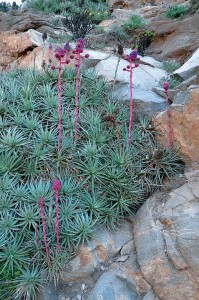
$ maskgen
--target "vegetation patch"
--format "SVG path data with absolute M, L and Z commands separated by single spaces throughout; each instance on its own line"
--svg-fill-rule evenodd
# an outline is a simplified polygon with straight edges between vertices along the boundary
M 189 7 L 183 5 L 179 5 L 175 4 L 173 5 L 171 5 L 168 9 L 165 15 L 166 15 L 167 18 L 177 18 L 181 17 L 186 14 L 190 11 Z
M 73 140 L 75 121 L 75 83 L 76 71 L 71 69 L 61 71 L 62 93 L 62 149 L 57 153 L 57 140 L 59 116 L 57 98 L 57 70 L 40 73 L 31 70 L 23 71 L 18 70 L 1 74 L 0 91 L 0 225 L 1 237 L 0 250 L 1 278 L 5 294 L 10 289 L 9 280 L 5 277 L 8 272 L 15 290 L 10 299 L 36 299 L 36 291 L 40 290 L 47 280 L 57 279 L 67 261 L 74 256 L 80 244 L 85 243 L 92 237 L 96 229 L 104 225 L 112 228 L 118 225 L 124 217 L 134 213 L 148 196 L 155 190 L 163 185 L 164 177 L 171 178 L 183 168 L 180 161 L 175 153 L 158 146 L 154 139 L 155 131 L 147 118 L 140 118 L 140 122 L 133 125 L 130 140 L 127 144 L 127 131 L 129 119 L 129 110 L 126 104 L 120 102 L 111 95 L 110 90 L 105 81 L 94 73 L 82 70 L 80 78 L 78 108 L 79 112 L 77 141 Z M 59 203 L 56 199 L 59 192 Z M 59 230 L 59 240 L 56 231 Z

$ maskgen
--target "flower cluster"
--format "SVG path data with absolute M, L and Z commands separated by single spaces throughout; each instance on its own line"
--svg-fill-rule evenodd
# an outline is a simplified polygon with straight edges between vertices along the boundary
M 127 66 L 127 67 L 122 70 L 127 71 L 131 70 L 129 69 L 137 68 L 139 65 L 140 58 L 138 56 L 138 50 L 136 49 L 134 49 L 130 54 L 125 56 L 125 59 L 131 63 L 129 64 L 133 64 L 132 66 L 128 65 Z
M 66 59 L 68 60 L 63 60 L 62 62 L 62 60 L 65 56 L 67 52 L 69 52 L 71 49 L 70 45 L 68 44 L 70 43 L 66 43 L 63 48 L 60 47 L 56 48 L 55 53 L 55 58 L 59 60 L 60 64 L 60 65 L 65 64 L 69 64 L 70 62 L 70 60 Z M 54 66 L 52 66 L 51 69 L 54 70 L 57 68 Z
M 84 40 L 83 38 L 79 38 L 77 41 L 76 47 L 72 52 L 73 54 L 71 55 L 70 56 L 71 60 L 72 59 L 74 58 L 74 54 L 80 54 L 83 53 L 84 45 Z M 80 57 L 83 58 L 88 58 L 89 56 L 89 54 L 87 54 L 83 56 Z

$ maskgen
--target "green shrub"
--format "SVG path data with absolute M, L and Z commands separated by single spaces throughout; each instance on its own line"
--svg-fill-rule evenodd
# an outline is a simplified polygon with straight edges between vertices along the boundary
M 133 49 L 137 48 L 140 55 L 144 55 L 146 48 L 150 45 L 154 38 L 154 33 L 150 31 L 144 30 L 146 31 L 141 32 L 136 35 L 133 36 L 133 38 L 132 49 Z
M 197 0 L 192 0 L 190 1 L 191 7 L 192 12 L 194 12 L 199 9 L 199 1 Z
M 136 15 L 132 15 L 123 25 L 124 30 L 128 32 L 129 32 L 135 29 L 140 28 L 144 26 L 144 22 L 142 18 L 140 17 L 142 16 Z
M 189 8 L 187 6 L 174 4 L 175 5 L 171 5 L 168 9 L 165 15 L 166 15 L 167 18 L 177 18 L 182 16 L 188 13 L 189 12 Z
M 119 224 L 124 217 L 134 213 L 148 196 L 155 190 L 161 186 L 165 177 L 173 177 L 182 167 L 179 159 L 174 152 L 159 147 L 154 140 L 154 130 L 147 118 L 140 118 L 140 122 L 134 124 L 131 136 L 131 145 L 127 146 L 127 131 L 129 116 L 129 110 L 126 104 L 114 98 L 110 92 L 110 88 L 102 78 L 98 78 L 95 73 L 82 70 L 79 103 L 79 129 L 77 143 L 73 143 L 74 123 L 75 69 L 67 69 L 61 73 L 63 87 L 62 94 L 63 115 L 61 152 L 57 152 L 57 134 L 58 118 L 57 95 L 57 70 L 40 73 L 31 70 L 23 71 L 17 70 L 2 74 L 0 84 L 0 261 L 3 267 L 1 273 L 8 269 L 12 276 L 17 268 L 20 272 L 13 281 L 16 291 L 10 299 L 22 299 L 31 300 L 36 299 L 36 291 L 42 288 L 47 280 L 57 279 L 69 259 L 74 256 L 80 244 L 88 242 L 96 229 L 103 225 L 111 228 Z M 54 178 L 60 179 L 62 186 L 59 192 L 59 226 L 60 250 L 56 252 L 56 237 L 54 228 L 55 214 L 55 196 L 52 190 L 52 182 Z M 46 230 L 50 259 L 50 265 L 46 257 L 38 198 L 44 198 L 44 207 Z M 157 148 L 161 151 L 157 157 Z
M 160 84 L 161 88 L 164 82 L 169 82 L 169 87 L 170 89 L 174 89 L 183 81 L 179 79 L 178 79 L 171 75 L 170 76 L 164 77 L 161 78 L 159 82 L 159 86 Z
M 172 73 L 173 72 L 180 67 L 180 64 L 178 63 L 174 60 L 169 60 L 171 61 L 163 61 L 162 69 L 163 69 L 169 73 Z

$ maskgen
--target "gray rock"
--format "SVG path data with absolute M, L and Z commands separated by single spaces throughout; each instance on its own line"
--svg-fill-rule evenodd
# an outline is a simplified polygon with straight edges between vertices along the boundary
M 185 64 L 182 65 L 179 69 L 175 70 L 173 74 L 177 74 L 178 75 L 185 80 L 190 78 L 196 75 L 197 71 L 197 70 L 199 67 L 199 47 L 188 60 Z
M 120 269 L 113 269 L 103 274 L 86 300 L 124 300 L 122 299 L 129 300 L 137 300 L 137 295 L 135 286 L 135 282 L 133 282 L 133 280 L 129 278 L 128 274 L 124 274 L 126 273 L 120 271 Z
M 188 182 L 178 188 L 173 190 L 169 193 L 158 193 L 147 200 L 138 212 L 136 224 L 134 228 L 134 238 L 137 255 L 138 263 L 144 278 L 151 286 L 153 290 L 160 299 L 165 300 L 171 299 L 174 300 L 199 300 L 199 261 L 198 256 L 199 234 L 199 205 L 198 200 L 199 172 L 190 176 L 185 174 Z

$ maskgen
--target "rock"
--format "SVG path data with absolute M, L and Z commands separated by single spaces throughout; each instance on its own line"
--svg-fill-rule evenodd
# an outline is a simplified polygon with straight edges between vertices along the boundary
M 118 254 L 121 249 L 126 243 L 132 239 L 132 227 L 131 223 L 125 221 L 120 228 L 114 232 L 110 232 L 105 228 L 99 229 L 96 233 L 96 237 L 90 242 L 88 246 L 84 245 L 79 248 L 78 254 L 75 258 L 70 261 L 65 270 L 62 274 L 62 280 L 66 282 L 72 281 L 78 279 L 90 276 L 97 268 L 104 264 L 109 264 L 111 259 L 117 254 Z
M 11 10 L 7 13 L 0 14 L 0 32 L 13 31 L 24 32 L 29 30 L 30 29 L 34 29 L 38 31 L 43 26 L 47 26 L 50 28 L 54 28 L 54 27 L 51 22 L 52 15 L 45 13 L 41 13 L 41 11 L 38 15 L 38 12 L 32 9 L 24 10 Z
M 188 91 L 188 95 L 184 103 L 181 104 L 175 103 L 170 106 L 171 116 L 171 123 L 173 136 L 173 140 L 176 147 L 179 148 L 179 155 L 183 158 L 185 162 L 190 163 L 194 163 L 199 162 L 199 126 L 198 128 L 199 120 L 199 88 L 195 88 Z M 154 124 L 157 125 L 157 130 L 163 132 L 164 136 L 160 139 L 164 144 L 166 139 L 165 137 L 167 130 L 167 112 L 160 112 L 154 119 Z
M 185 174 L 188 182 L 169 193 L 157 193 L 145 202 L 137 214 L 137 220 L 134 229 L 134 239 L 137 252 L 138 263 L 144 278 L 151 286 L 156 295 L 162 300 L 166 300 L 170 299 L 175 300 L 199 300 L 199 280 L 198 276 L 199 272 L 198 249 L 199 238 L 198 234 L 199 226 L 199 220 L 198 216 L 199 206 L 198 200 L 199 170 L 194 174 Z
M 106 31 L 108 31 L 111 27 L 112 26 L 117 22 L 115 19 L 111 19 L 109 20 L 105 20 L 99 23 L 100 28 L 101 27 Z
M 165 108 L 165 99 L 161 97 L 152 91 L 152 88 L 158 85 L 160 78 L 166 76 L 166 72 L 161 69 L 152 67 L 141 63 L 139 67 L 134 70 L 133 79 L 133 92 L 134 106 L 136 111 L 140 113 L 144 111 L 151 116 L 154 112 L 159 111 Z M 122 70 L 129 64 L 126 60 L 120 59 L 118 67 L 116 77 L 115 75 L 118 62 L 118 57 L 110 53 L 109 56 L 102 55 L 103 57 L 96 65 L 93 69 L 101 76 L 105 77 L 108 82 L 113 83 L 115 78 L 115 83 L 114 93 L 117 97 L 123 101 L 125 100 L 129 100 L 129 73 Z M 94 51 L 95 55 L 93 57 L 100 57 L 100 52 Z M 85 63 L 89 65 L 89 61 Z M 92 59 L 92 52 L 91 53 L 91 61 Z M 152 60 L 154 65 L 156 63 Z
M 192 77 L 191 77 L 179 84 L 176 88 L 181 90 L 185 90 L 186 89 L 191 85 L 196 83 L 197 81 L 196 75 Z
M 186 80 L 196 75 L 197 72 L 199 68 L 199 47 L 188 60 L 188 61 L 183 64 L 179 69 L 175 70 L 173 74 L 176 74 L 185 80 Z
M 168 92 L 169 100 L 172 102 L 174 102 L 179 91 L 180 93 L 180 90 L 178 89 L 169 89 Z M 165 98 L 165 96 L 164 89 L 159 87 L 156 87 L 152 88 L 152 91 L 164 98 Z
M 158 60 L 163 60 L 174 59 L 182 63 L 183 62 L 192 55 L 192 53 L 198 49 L 199 45 L 199 29 L 198 14 L 196 13 L 193 15 L 189 15 L 185 16 L 182 20 L 176 19 L 172 20 L 168 19 L 162 19 L 158 18 L 149 23 L 147 30 L 154 32 L 155 36 L 154 40 L 149 47 L 145 51 L 146 55 L 151 56 Z
M 102 275 L 92 291 L 87 299 L 88 300 L 108 300 L 106 299 L 113 300 L 123 300 L 121 299 L 130 300 L 137 300 L 137 296 L 135 288 L 135 283 L 128 275 L 123 272 L 118 268 L 116 269 L 111 269 L 110 271 L 106 272 Z
M 6 66 L 11 63 L 22 55 L 23 55 L 29 51 L 31 51 L 37 46 L 31 38 L 28 32 L 26 33 L 18 33 L 15 31 L 9 31 L 7 32 L 0 32 L 0 37 L 1 41 L 0 48 L 0 55 L 1 53 L 0 60 L 0 65 L 2 66 Z
M 30 8 L 29 7 L 29 5 L 27 1 L 24 1 L 21 6 L 20 9 L 22 10 Z

